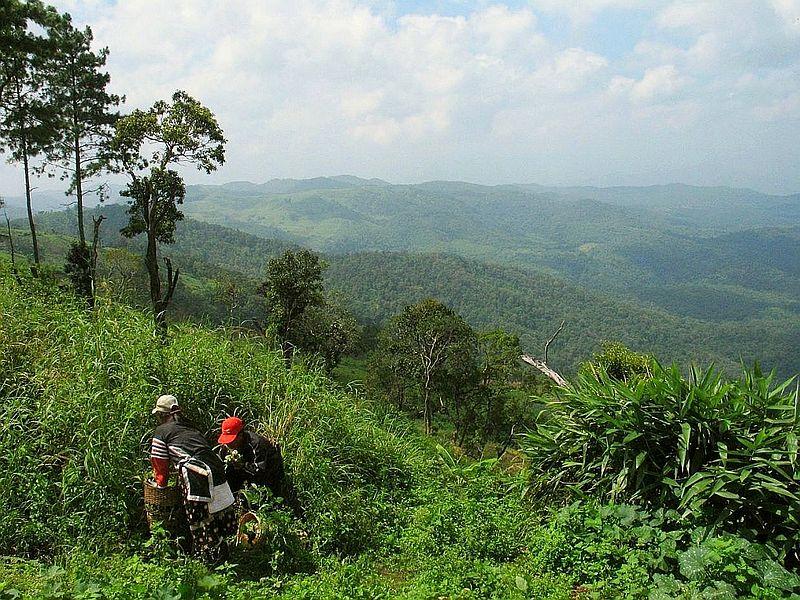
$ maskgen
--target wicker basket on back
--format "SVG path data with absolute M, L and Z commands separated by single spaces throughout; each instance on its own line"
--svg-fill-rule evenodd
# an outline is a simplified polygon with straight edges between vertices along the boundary
M 144 498 L 145 508 L 148 525 L 151 529 L 155 522 L 161 523 L 164 529 L 174 538 L 185 536 L 188 532 L 187 522 L 184 511 L 181 490 L 176 486 L 168 486 L 164 488 L 159 488 L 151 481 L 144 481 Z

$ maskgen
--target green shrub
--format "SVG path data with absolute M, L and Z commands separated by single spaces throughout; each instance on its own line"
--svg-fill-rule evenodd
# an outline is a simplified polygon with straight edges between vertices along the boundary
M 582 587 L 592 594 L 586 597 L 619 598 L 664 598 L 753 597 L 757 589 L 760 598 L 777 598 L 800 592 L 800 577 L 785 570 L 764 547 L 730 535 L 715 536 L 700 528 L 689 529 L 676 512 L 660 510 L 650 513 L 629 505 L 601 506 L 589 503 L 575 503 L 556 512 L 545 526 L 533 532 L 529 542 L 529 550 L 521 566 L 534 576 L 549 573 L 568 573 L 574 587 Z M 724 590 L 731 595 L 713 595 Z
M 618 342 L 604 342 L 600 351 L 593 356 L 591 361 L 582 365 L 581 369 L 585 372 L 604 372 L 612 378 L 625 381 L 639 377 L 650 376 L 654 361 L 652 356 L 637 353 Z
M 712 368 L 702 372 L 692 369 L 687 379 L 676 366 L 666 369 L 654 364 L 652 377 L 621 381 L 602 372 L 580 374 L 574 386 L 560 391 L 558 397 L 548 400 L 534 430 L 523 437 L 522 447 L 530 460 L 532 489 L 551 496 L 565 493 L 596 497 L 603 501 L 641 501 L 652 506 L 673 508 L 704 523 L 720 524 L 753 540 L 766 540 L 788 552 L 800 522 L 800 473 L 797 469 L 798 395 L 790 380 L 777 385 L 757 369 L 747 371 L 736 381 L 725 381 Z

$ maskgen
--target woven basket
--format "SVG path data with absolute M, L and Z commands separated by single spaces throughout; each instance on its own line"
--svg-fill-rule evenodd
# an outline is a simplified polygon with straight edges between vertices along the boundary
M 237 535 L 237 541 L 240 545 L 248 547 L 254 547 L 260 545 L 263 541 L 261 521 L 257 515 L 253 512 L 245 512 L 239 519 L 239 523 Z M 249 533 L 245 530 L 247 525 L 253 526 L 254 531 Z
M 151 529 L 155 522 L 160 522 L 164 528 L 174 537 L 178 537 L 187 531 L 187 522 L 184 514 L 181 490 L 176 486 L 170 486 L 163 488 L 159 488 L 149 481 L 144 481 L 144 502 L 148 525 Z

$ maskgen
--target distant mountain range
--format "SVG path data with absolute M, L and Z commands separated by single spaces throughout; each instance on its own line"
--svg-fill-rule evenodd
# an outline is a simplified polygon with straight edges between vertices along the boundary
M 800 195 L 775 196 L 742 189 L 675 185 L 634 188 L 560 188 L 529 185 L 484 186 L 459 182 L 431 182 L 414 185 L 394 185 L 378 180 L 338 177 L 307 180 L 277 180 L 261 185 L 240 183 L 217 186 L 189 186 L 184 212 L 192 218 L 233 228 L 266 238 L 282 239 L 329 253 L 376 252 L 443 252 L 478 260 L 561 276 L 573 283 L 682 315 L 718 321 L 746 319 L 784 311 L 797 315 L 800 280 L 797 270 L 800 260 Z
M 503 327 L 520 335 L 527 349 L 536 352 L 562 318 L 568 325 L 552 352 L 554 364 L 569 371 L 595 351 L 603 340 L 620 340 L 641 351 L 652 352 L 663 360 L 714 362 L 729 371 L 735 371 L 740 360 L 749 363 L 756 360 L 786 376 L 800 371 L 800 307 L 798 301 L 800 234 L 798 227 L 741 231 L 709 237 L 685 237 L 684 245 L 664 244 L 659 237 L 642 241 L 629 260 L 647 275 L 640 284 L 638 294 L 611 293 L 599 285 L 578 285 L 543 270 L 441 253 L 371 251 L 354 253 L 327 253 L 327 284 L 364 323 L 381 323 L 408 304 L 430 296 L 442 299 L 479 328 Z M 292 241 L 269 239 L 188 218 L 178 226 L 175 245 L 163 247 L 164 254 L 172 257 L 184 273 L 177 298 L 181 312 L 202 316 L 216 313 L 212 279 L 236 277 L 251 291 L 262 276 L 268 259 L 292 245 Z M 57 235 L 48 240 L 52 259 L 61 262 L 66 249 L 65 235 L 75 235 L 74 212 L 52 212 L 38 216 L 42 233 Z M 103 226 L 105 247 L 124 247 L 140 255 L 143 239 L 127 240 L 118 234 L 126 219 L 122 206 L 108 206 L 101 209 L 109 218 Z M 614 262 L 599 270 L 596 277 L 614 278 Z M 17 221 L 21 235 L 20 246 L 24 245 L 24 221 Z

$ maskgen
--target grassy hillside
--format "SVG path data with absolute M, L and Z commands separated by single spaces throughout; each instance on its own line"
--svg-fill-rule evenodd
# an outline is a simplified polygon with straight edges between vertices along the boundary
M 407 420 L 357 396 L 347 395 L 322 375 L 297 366 L 287 372 L 280 357 L 263 340 L 186 324 L 172 328 L 168 344 L 156 339 L 149 316 L 102 296 L 94 314 L 57 288 L 29 279 L 14 283 L 4 261 L 0 265 L 0 416 L 0 498 L 5 510 L 0 526 L 0 598 L 188 599 L 231 598 L 383 599 L 480 598 L 568 600 L 579 596 L 644 598 L 652 591 L 687 599 L 714 590 L 759 589 L 759 598 L 774 599 L 799 583 L 755 545 L 733 536 L 713 534 L 700 541 L 686 527 L 628 505 L 577 504 L 558 510 L 522 497 L 528 476 L 506 474 L 492 461 L 466 463 L 419 434 Z M 280 510 L 269 512 L 271 527 L 266 543 L 256 550 L 235 549 L 232 563 L 214 571 L 190 558 L 173 554 L 163 538 L 144 536 L 140 485 L 147 470 L 142 441 L 153 427 L 148 409 L 162 392 L 176 393 L 192 421 L 211 436 L 221 417 L 234 411 L 279 441 L 303 511 L 300 518 Z M 718 566 L 716 570 L 684 571 L 689 561 Z M 740 564 L 744 555 L 756 557 L 751 564 Z

